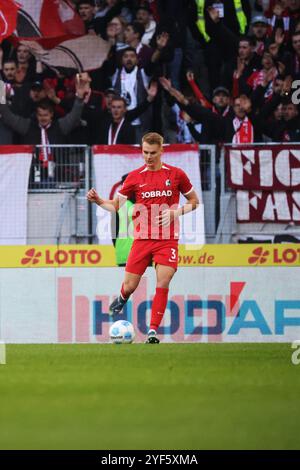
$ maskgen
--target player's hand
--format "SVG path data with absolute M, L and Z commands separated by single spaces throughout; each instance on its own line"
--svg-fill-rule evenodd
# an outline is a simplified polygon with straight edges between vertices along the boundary
M 179 215 L 177 211 L 175 210 L 164 210 L 160 215 L 156 217 L 156 218 L 158 225 L 158 226 L 167 227 L 176 219 L 177 219 Z
M 89 190 L 86 196 L 89 201 L 92 202 L 93 202 L 99 205 L 102 203 L 102 199 L 100 198 L 98 194 L 94 188 L 93 188 Z

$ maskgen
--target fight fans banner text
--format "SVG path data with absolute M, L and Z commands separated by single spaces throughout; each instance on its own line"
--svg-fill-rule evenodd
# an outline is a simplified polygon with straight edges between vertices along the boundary
M 31 146 L 22 146 L 0 146 L 0 217 L 1 221 L 0 226 L 0 245 L 25 245 L 27 238 L 27 205 L 28 183 L 33 150 Z
M 118 145 L 110 146 L 102 145 L 93 147 L 93 160 L 97 192 L 104 198 L 111 199 L 115 197 L 128 173 L 138 168 L 143 166 L 144 162 L 142 155 L 141 148 L 127 145 Z M 168 164 L 181 168 L 189 177 L 201 201 L 201 181 L 199 159 L 199 150 L 197 145 L 193 144 L 179 145 L 176 144 L 164 146 L 163 161 Z M 200 245 L 205 243 L 204 214 L 203 204 L 200 203 L 200 207 L 195 211 L 180 218 L 180 243 L 190 245 Z M 112 244 L 111 219 L 111 214 L 97 207 L 97 215 L 98 221 L 97 230 L 97 234 L 100 244 Z M 180 204 L 184 204 L 186 200 L 182 195 L 180 199 Z
M 300 223 L 300 145 L 291 145 L 283 147 L 282 145 L 262 146 L 254 146 L 249 145 L 238 148 L 234 146 L 226 146 L 226 161 L 228 184 L 231 188 L 236 190 L 237 202 L 237 221 L 242 222 L 289 222 Z

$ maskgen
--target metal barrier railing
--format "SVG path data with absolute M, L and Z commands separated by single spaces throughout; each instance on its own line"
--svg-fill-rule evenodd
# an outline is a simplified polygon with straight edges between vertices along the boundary
M 43 146 L 37 145 L 34 150 L 30 173 L 28 191 L 29 195 L 28 202 L 28 217 L 27 236 L 30 243 L 52 244 L 57 243 L 92 243 L 91 226 L 92 214 L 90 204 L 87 203 L 85 196 L 91 184 L 91 148 L 86 145 L 51 145 Z M 48 158 L 47 164 L 43 163 L 41 152 L 47 152 Z
M 95 208 L 86 201 L 85 195 L 89 188 L 93 185 L 91 167 L 91 147 L 84 145 L 49 145 L 48 148 L 53 158 L 53 163 L 45 167 L 40 157 L 40 152 L 45 149 L 41 146 L 36 146 L 33 158 L 29 184 L 29 192 L 31 203 L 30 233 L 28 236 L 30 240 L 41 239 L 48 240 L 48 234 L 52 233 L 50 239 L 61 240 L 66 233 L 64 240 L 77 243 L 91 243 L 97 239 L 94 234 L 95 222 Z M 199 145 L 199 164 L 201 173 L 202 196 L 204 205 L 205 233 L 207 243 L 232 243 L 241 229 L 236 221 L 236 199 L 235 194 L 228 186 L 226 181 L 225 150 L 226 145 L 220 148 L 214 145 Z M 258 226 L 251 226 L 251 233 L 266 233 L 266 227 L 262 228 Z M 278 143 L 255 143 L 256 146 L 267 146 L 278 145 Z M 42 219 L 42 213 L 47 213 L 48 220 Z M 270 230 L 276 232 L 280 229 L 279 225 L 276 229 L 270 226 Z M 282 146 L 288 146 L 292 143 L 283 143 Z M 247 144 L 236 146 L 241 148 Z M 291 232 L 290 226 L 287 231 Z
M 217 149 L 215 145 L 199 145 L 199 162 L 201 178 L 201 185 L 204 208 L 205 226 L 205 236 L 208 243 L 215 243 L 216 229 L 218 223 L 219 214 L 218 199 L 217 197 L 219 189 L 219 174 L 217 160 L 218 160 Z
M 89 160 L 90 162 L 90 148 L 85 145 L 44 145 L 46 146 L 36 145 L 33 156 L 29 182 L 29 191 L 76 189 L 87 189 L 90 176 Z M 46 163 L 41 156 L 42 152 L 47 153 L 48 157 Z

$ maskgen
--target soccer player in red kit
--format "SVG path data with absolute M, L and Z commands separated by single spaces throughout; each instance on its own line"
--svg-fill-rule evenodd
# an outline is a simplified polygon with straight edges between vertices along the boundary
M 110 304 L 110 313 L 115 314 L 120 313 L 130 296 L 136 289 L 145 270 L 153 260 L 155 264 L 156 274 L 156 292 L 152 304 L 151 320 L 147 343 L 159 343 L 157 336 L 157 331 L 165 311 L 168 299 L 169 284 L 177 269 L 178 257 L 179 217 L 197 208 L 199 202 L 198 197 L 187 175 L 179 168 L 163 163 L 161 159 L 163 151 L 163 137 L 156 133 L 147 133 L 142 140 L 142 151 L 145 163 L 143 166 L 129 173 L 115 199 L 111 200 L 103 200 L 93 188 L 87 194 L 87 200 L 95 203 L 104 209 L 113 212 L 118 211 L 127 198 L 132 198 L 136 201 L 133 214 L 134 230 L 134 241 L 126 264 L 124 281 L 122 285 L 120 295 Z M 188 201 L 183 206 L 179 208 L 179 200 L 181 192 Z

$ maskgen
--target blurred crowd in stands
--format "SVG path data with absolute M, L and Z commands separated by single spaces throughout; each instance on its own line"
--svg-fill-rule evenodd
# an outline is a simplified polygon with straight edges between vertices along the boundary
M 298 102 L 300 98 L 300 0 L 90 0 L 72 0 L 74 5 L 83 21 L 88 34 L 100 36 L 111 45 L 108 56 L 100 69 L 85 71 L 49 67 L 24 44 L 17 45 L 8 38 L 2 42 L 0 50 L 0 75 L 5 84 L 6 104 L 0 104 L 0 144 L 139 144 L 142 134 L 150 130 L 162 133 L 168 143 L 185 143 L 196 142 L 204 144 L 268 142 L 300 142 L 300 123 Z

